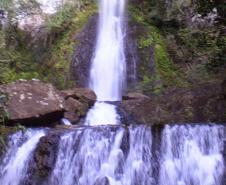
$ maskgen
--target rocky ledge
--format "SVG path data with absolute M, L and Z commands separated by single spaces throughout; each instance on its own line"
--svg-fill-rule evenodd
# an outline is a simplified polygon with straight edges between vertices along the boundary
M 130 93 L 126 96 L 125 96 L 121 106 L 125 113 L 126 111 L 126 117 L 132 118 L 129 120 L 134 120 L 138 123 L 143 123 L 153 125 L 163 124 L 178 123 L 226 123 L 226 94 L 225 87 L 226 81 L 222 85 L 216 84 L 203 84 L 195 87 L 185 88 L 173 88 L 166 90 L 163 94 L 159 95 L 146 96 L 138 93 Z
M 8 125 L 13 125 L 20 124 L 28 126 L 50 126 L 57 122 L 64 117 L 68 119 L 72 122 L 76 122 L 83 116 L 85 116 L 87 110 L 94 104 L 96 97 L 94 93 L 88 89 L 76 88 L 70 90 L 62 91 L 58 91 L 53 85 L 44 83 L 35 79 L 30 81 L 19 81 L 11 84 L 5 85 L 0 85 L 0 92 L 7 95 L 7 101 L 5 107 L 8 117 L 6 123 Z

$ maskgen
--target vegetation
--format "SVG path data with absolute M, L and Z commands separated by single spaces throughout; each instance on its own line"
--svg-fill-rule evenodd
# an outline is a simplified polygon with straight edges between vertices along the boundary
M 56 85 L 59 89 L 63 89 L 74 85 L 74 80 L 71 76 L 70 69 L 75 45 L 78 44 L 74 38 L 76 34 L 77 34 L 82 30 L 90 15 L 95 14 L 97 9 L 95 5 L 91 3 L 85 6 L 87 7 L 81 11 L 74 13 L 71 7 L 66 7 L 60 11 L 57 15 L 47 21 L 47 27 L 51 33 L 56 32 L 60 32 L 60 33 L 53 45 L 50 48 L 43 59 L 42 65 L 40 65 L 39 72 L 41 74 L 41 79 L 47 82 L 49 81 Z M 61 32 L 56 30 L 64 28 Z
M 193 2 L 188 0 L 176 1 L 178 0 L 172 1 L 170 5 L 163 1 L 150 1 L 144 0 L 138 4 L 135 1 L 135 6 L 130 6 L 130 12 L 134 20 L 138 23 L 142 24 L 146 31 L 140 34 L 139 44 L 142 54 L 146 56 L 141 62 L 143 67 L 141 67 L 143 79 L 141 86 L 144 91 L 148 93 L 157 91 L 157 93 L 161 92 L 163 87 L 175 86 L 184 87 L 205 83 L 220 81 L 221 82 L 225 77 L 224 73 L 226 65 L 225 50 L 226 52 L 225 15 L 221 12 L 225 7 L 225 3 L 222 1 L 206 1 L 198 0 Z M 154 48 L 154 64 L 155 71 L 148 71 L 148 63 L 150 63 L 150 48 Z M 210 24 L 211 17 L 215 16 L 213 10 L 217 8 L 218 17 Z M 196 21 L 195 17 L 199 17 Z
M 3 93 L 0 93 L 0 125 L 4 125 L 5 123 L 8 118 L 8 114 L 5 108 L 5 105 L 8 99 L 7 95 Z
M 94 2 L 90 0 L 86 0 L 79 3 L 65 5 L 60 8 L 57 13 L 51 16 L 46 16 L 45 24 L 40 29 L 38 33 L 27 32 L 18 28 L 17 21 L 14 19 L 17 12 L 11 1 L 2 1 L 1 7 L 8 12 L 8 27 L 0 27 L 0 84 L 8 83 L 20 79 L 27 79 L 38 78 L 46 82 L 51 82 L 59 88 L 62 89 L 73 85 L 73 81 L 70 76 L 70 65 L 74 48 L 76 42 L 73 36 L 79 33 L 88 19 L 88 17 L 96 12 L 96 7 Z M 34 13 L 38 11 L 38 5 L 35 0 L 33 1 L 29 1 L 27 5 L 25 0 L 19 0 L 20 7 L 20 11 L 23 11 L 22 15 L 26 15 Z M 27 7 L 31 7 L 32 8 L 29 12 Z
M 154 25 L 148 22 L 143 12 L 133 6 L 130 7 L 130 12 L 133 19 L 132 21 L 138 22 L 142 28 L 142 25 L 145 31 L 143 33 L 139 33 L 138 39 L 139 48 L 142 56 L 140 68 L 142 72 L 141 77 L 142 75 L 142 80 L 140 84 L 141 89 L 147 94 L 152 93 L 158 94 L 162 92 L 164 87 L 175 86 L 183 86 L 187 83 L 183 81 L 182 74 L 178 67 L 172 60 L 168 52 L 167 47 L 166 40 L 163 36 L 160 30 Z M 151 55 L 150 50 L 154 50 Z M 151 60 L 154 64 L 149 64 Z M 150 73 L 150 67 L 152 68 Z

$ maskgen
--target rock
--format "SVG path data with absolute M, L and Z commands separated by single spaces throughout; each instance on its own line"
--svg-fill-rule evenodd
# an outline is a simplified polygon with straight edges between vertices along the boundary
M 93 53 L 94 49 L 95 51 L 95 44 L 97 33 L 98 17 L 99 16 L 95 15 L 90 17 L 88 22 L 80 34 L 76 34 L 74 37 L 75 39 L 79 44 L 75 46 L 72 62 L 72 67 L 73 75 L 75 79 L 77 85 L 81 87 L 86 87 L 89 79 L 90 63 L 92 61 Z
M 83 102 L 81 103 L 86 103 L 90 106 L 91 106 L 95 103 L 96 99 L 96 96 L 94 92 L 86 88 L 73 88 L 75 89 L 60 91 L 61 96 L 65 99 L 65 100 L 71 97 L 71 98 L 78 99 L 76 100 Z
M 0 85 L 0 91 L 8 95 L 8 100 L 6 104 L 6 109 L 9 115 L 9 119 L 7 123 L 13 125 L 18 123 L 26 125 L 38 126 L 43 125 L 47 125 L 55 122 L 62 118 L 64 113 L 63 100 L 60 96 L 56 89 L 50 84 L 46 84 L 42 82 L 35 80 L 31 81 L 20 81 L 7 85 Z
M 64 106 L 66 111 L 65 112 L 64 117 L 70 121 L 70 122 L 74 123 L 78 122 L 81 118 L 85 116 L 90 107 L 91 107 L 94 105 L 96 98 L 96 96 L 94 92 L 88 89 L 82 88 L 74 88 L 74 89 L 62 91 L 60 93 L 61 95 L 64 99 Z
M 226 99 L 226 79 L 225 79 L 222 84 L 222 89 L 224 98 Z
M 100 177 L 102 178 L 97 178 L 97 179 L 94 184 L 95 185 L 110 185 L 109 179 L 106 177 Z
M 203 84 L 198 87 L 188 88 L 178 88 L 170 89 L 166 90 L 164 94 L 157 96 L 158 95 L 153 95 L 148 98 L 140 98 L 124 100 L 122 103 L 122 108 L 125 109 L 125 112 L 139 123 L 144 123 L 154 125 L 158 124 L 179 123 L 207 123 L 211 122 L 222 123 L 226 121 L 226 117 L 225 113 L 226 109 L 225 99 L 220 85 L 214 84 Z
M 65 107 L 66 111 L 64 115 L 65 118 L 69 120 L 69 121 L 73 123 L 79 121 L 80 117 L 85 116 L 87 111 L 88 111 L 89 107 L 88 105 L 84 104 L 83 104 L 77 100 L 70 97 L 71 98 L 68 98 L 65 102 Z
M 53 131 L 49 133 L 45 136 L 41 138 L 35 151 L 34 152 L 34 156 L 29 168 L 28 178 L 26 180 L 26 185 L 37 185 L 47 181 L 49 176 L 53 169 L 54 168 L 57 156 L 58 149 L 60 138 L 61 132 L 64 132 L 62 131 L 60 132 L 56 130 L 53 130 Z
M 133 92 L 132 94 L 131 92 L 129 93 L 125 96 L 122 98 L 125 100 L 140 100 L 149 99 L 149 97 L 141 93 Z

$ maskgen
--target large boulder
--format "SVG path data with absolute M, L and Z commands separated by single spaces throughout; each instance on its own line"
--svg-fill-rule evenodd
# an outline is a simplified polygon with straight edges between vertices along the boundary
M 60 96 L 57 90 L 50 84 L 46 84 L 42 82 L 35 80 L 30 81 L 20 81 L 7 85 L 0 85 L 0 91 L 8 95 L 8 100 L 6 104 L 6 110 L 9 116 L 8 124 L 13 125 L 18 123 L 26 125 L 38 126 L 41 125 L 47 125 L 56 121 L 62 118 L 64 113 L 63 100 Z
M 207 123 L 211 122 L 222 123 L 226 122 L 226 107 L 224 94 L 220 85 L 214 84 L 205 84 L 197 87 L 189 88 L 179 88 L 169 89 L 165 91 L 163 95 L 153 95 L 149 97 L 139 95 L 133 96 L 129 95 L 125 97 L 122 103 L 122 107 L 128 115 L 134 119 L 139 123 L 144 123 L 154 125 L 158 124 L 179 123 Z
M 64 117 L 70 121 L 70 122 L 74 123 L 78 122 L 81 118 L 85 116 L 90 107 L 92 107 L 94 104 L 96 100 L 96 96 L 94 92 L 88 89 L 84 88 L 76 88 L 72 89 L 59 92 L 64 99 L 64 104 L 65 110 Z

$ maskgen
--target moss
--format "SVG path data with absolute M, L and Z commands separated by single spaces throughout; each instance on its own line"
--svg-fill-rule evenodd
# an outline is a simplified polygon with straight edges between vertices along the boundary
M 182 29 L 177 30 L 175 33 L 166 33 L 170 39 L 167 40 L 167 45 L 169 45 L 174 61 L 178 61 L 181 65 L 181 70 L 184 70 L 185 78 L 192 83 L 200 83 L 214 81 L 218 80 L 223 77 L 222 73 L 226 66 L 225 62 L 226 60 L 225 56 L 226 46 L 226 37 L 224 33 L 224 28 L 216 26 L 211 28 L 205 29 L 195 29 L 191 30 L 190 28 Z
M 147 16 L 151 16 L 141 9 L 131 5 L 130 4 L 129 9 L 130 15 L 132 19 L 132 24 L 136 23 L 142 31 L 138 35 L 138 42 L 137 40 L 140 56 L 141 56 L 139 65 L 140 77 L 139 75 L 140 83 L 139 87 L 146 94 L 152 93 L 157 94 L 161 94 L 165 88 L 172 86 L 180 87 L 184 87 L 189 85 L 183 76 L 185 76 L 183 71 L 181 71 L 178 65 L 174 63 L 169 53 L 166 40 L 162 31 L 153 24 Z

